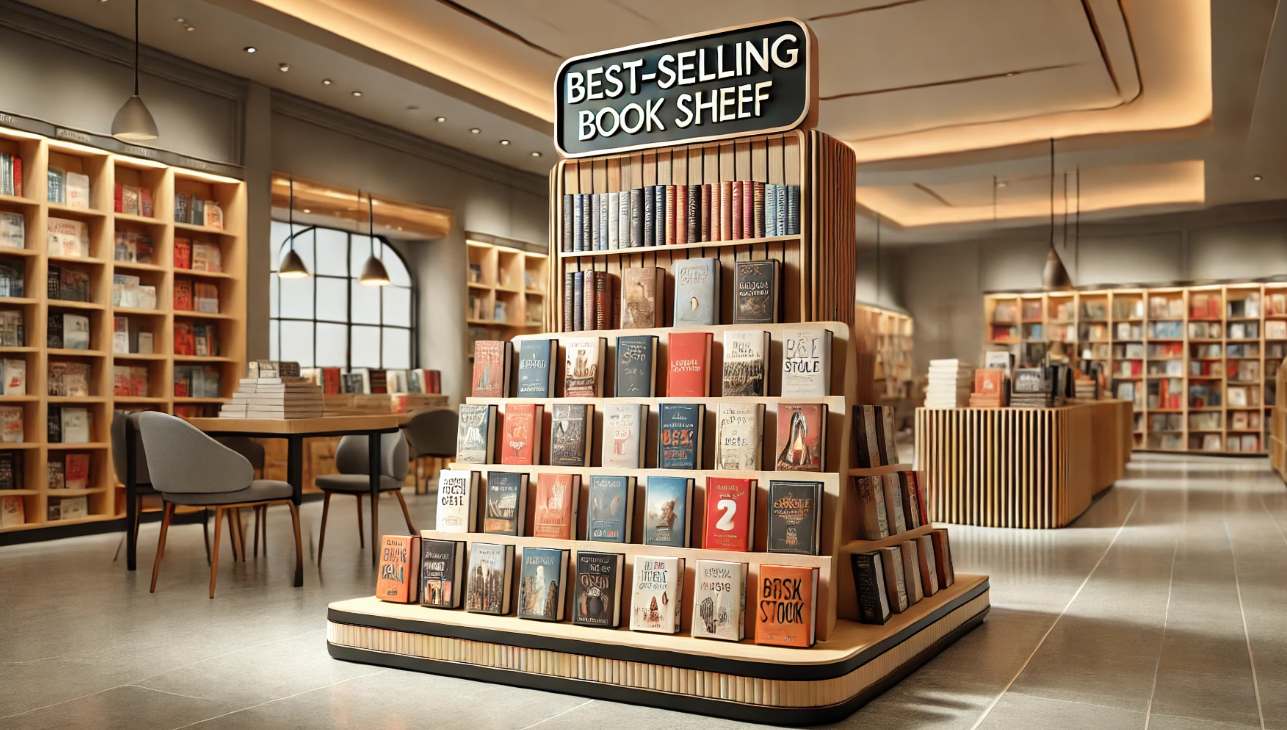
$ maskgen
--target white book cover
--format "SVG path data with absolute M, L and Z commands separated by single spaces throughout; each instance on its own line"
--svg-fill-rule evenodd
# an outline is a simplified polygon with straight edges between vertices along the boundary
M 647 404 L 615 403 L 608 401 L 603 407 L 602 467 L 609 467 L 635 469 L 644 467 L 644 450 L 648 411 Z
M 802 328 L 782 332 L 783 344 L 783 365 L 781 389 L 781 396 L 794 398 L 823 397 L 828 396 L 831 377 L 831 357 L 832 333 L 823 327 Z
M 611 250 L 616 250 L 620 248 L 620 244 L 619 229 L 620 225 L 619 214 L 619 207 L 620 193 L 616 192 L 608 193 L 608 221 L 607 234 L 608 244 L 607 248 Z
M 763 442 L 763 404 L 750 404 L 720 403 L 718 412 L 716 465 L 719 470 L 760 471 L 761 459 L 761 446 Z
M 88 350 L 90 346 L 90 327 L 89 318 L 83 315 L 63 314 L 63 345 L 64 349 Z
M 68 171 L 65 178 L 66 204 L 69 208 L 84 209 L 89 209 L 90 187 L 89 176 Z
M 88 409 L 82 408 L 70 408 L 64 407 L 61 413 L 62 443 L 90 443 L 89 430 L 90 426 Z
M 440 531 L 460 533 L 475 532 L 478 472 L 464 470 L 441 470 L 440 475 L 436 518 L 436 529 Z
M 88 230 L 85 222 L 51 217 L 47 219 L 47 255 L 78 258 L 84 258 L 88 256 Z
M 678 557 L 651 556 L 640 555 L 635 557 L 633 577 L 634 584 L 631 605 L 630 630 L 674 634 L 680 631 L 684 567 L 685 559 Z
M 736 396 L 767 396 L 768 367 L 770 344 L 769 332 L 760 330 L 729 330 L 724 333 L 724 341 L 721 395 L 725 397 Z
M 696 564 L 691 631 L 693 637 L 737 641 L 744 639 L 746 582 L 748 567 L 747 563 L 707 560 L 697 560 Z
M 26 360 L 6 358 L 3 362 L 3 396 L 26 396 Z
M 25 218 L 21 213 L 5 212 L 0 212 L 0 248 L 25 249 Z

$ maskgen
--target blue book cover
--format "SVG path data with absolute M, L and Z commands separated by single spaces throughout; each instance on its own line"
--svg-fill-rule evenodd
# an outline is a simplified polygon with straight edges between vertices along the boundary
M 657 468 L 666 469 L 699 469 L 702 450 L 703 427 L 705 406 L 701 404 L 686 404 L 664 403 L 659 406 L 659 427 Z
M 555 548 L 524 547 L 522 551 L 518 612 L 519 618 L 549 621 L 560 621 L 564 619 L 565 605 L 564 594 L 566 583 L 569 551 Z
M 555 340 L 545 339 L 532 339 L 519 341 L 518 397 L 531 398 L 543 398 L 554 397 L 554 369 L 552 365 L 552 354 L 557 346 Z
M 621 336 L 616 339 L 616 369 L 614 383 L 615 397 L 653 397 L 655 390 L 655 354 L 659 337 L 655 335 Z
M 587 529 L 588 539 L 594 541 L 624 543 L 629 541 L 632 518 L 634 479 L 630 477 L 620 476 L 593 475 L 590 482 L 589 495 L 590 506 Z
M 667 213 L 666 204 L 666 186 L 659 184 L 654 187 L 654 196 L 655 198 L 653 207 L 655 218 L 653 229 L 654 237 L 651 245 L 658 246 L 663 246 L 666 242 L 665 238 L 666 218 Z
M 692 497 L 692 479 L 680 477 L 652 476 L 647 478 L 644 523 L 644 544 L 674 547 L 688 547 L 690 531 L 689 515 Z
M 719 325 L 720 299 L 720 269 L 719 260 L 714 258 L 700 258 L 675 261 L 672 265 L 675 295 L 673 327 L 685 327 Z

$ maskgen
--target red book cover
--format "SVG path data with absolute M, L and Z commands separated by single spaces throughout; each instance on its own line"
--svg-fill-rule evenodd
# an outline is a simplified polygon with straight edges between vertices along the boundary
M 174 268 L 179 269 L 191 269 L 191 241 L 186 238 L 175 237 L 173 246 Z
M 323 377 L 323 386 L 325 394 L 340 394 L 340 368 L 336 367 L 328 367 L 323 369 L 322 373 Z
M 153 217 L 154 215 L 152 196 L 150 188 L 144 187 L 140 191 L 140 214 L 146 217 Z
M 124 213 L 123 200 L 123 187 L 122 183 L 115 183 L 114 188 L 114 213 Z
M 666 207 L 664 225 L 664 237 L 665 245 L 675 245 L 676 241 L 676 216 L 677 186 L 673 185 L 665 185 Z
M 708 366 L 710 361 L 713 334 L 709 332 L 672 333 L 669 338 L 669 365 L 666 395 L 672 397 L 708 397 L 710 393 L 710 371 Z
M 712 236 L 713 240 L 731 240 L 732 236 L 732 189 L 733 183 L 729 181 L 720 182 L 719 195 L 719 233 L 718 237 Z
M 538 476 L 532 537 L 570 540 L 576 538 L 577 505 L 579 500 L 580 475 L 543 473 Z
M 744 181 L 742 187 L 742 201 L 741 205 L 743 238 L 752 238 L 756 237 L 755 229 L 754 200 L 756 183 L 752 181 Z
M 609 300 L 610 292 L 610 286 L 607 272 L 595 271 L 594 276 L 594 329 L 599 330 L 611 329 L 611 304 Z
M 14 156 L 13 161 L 13 187 L 15 196 L 19 197 L 23 197 L 23 189 L 22 182 L 23 178 L 22 171 L 22 158 Z
M 537 463 L 534 445 L 541 443 L 541 435 L 543 412 L 543 406 L 539 404 L 527 404 L 507 403 L 503 418 L 503 438 L 501 446 L 501 463 L 507 465 L 533 465 Z
M 731 194 L 732 198 L 731 203 L 731 234 L 730 238 L 733 240 L 739 240 L 743 238 L 743 191 L 744 185 L 742 181 L 733 181 Z
M 420 556 L 420 538 L 415 536 L 393 535 L 384 535 L 381 542 L 380 565 L 376 591 L 376 597 L 381 600 L 402 603 L 418 603 Z
M 823 470 L 825 445 L 825 425 L 827 410 L 826 404 L 779 404 L 777 416 L 776 471 L 806 471 L 819 472 Z
M 700 236 L 699 239 L 702 243 L 711 241 L 715 238 L 712 233 L 712 211 L 714 186 L 710 184 L 703 184 L 701 188 Z
M 475 397 L 485 397 L 498 398 L 505 397 L 505 366 L 506 342 L 481 340 L 475 342 L 475 355 L 472 382 L 471 395 Z
M 69 453 L 65 455 L 64 469 L 65 487 L 69 489 L 81 489 L 89 487 L 89 455 L 85 453 Z
M 683 244 L 688 242 L 688 212 L 688 188 L 686 184 L 674 186 L 676 191 L 675 196 L 675 243 Z
M 804 648 L 811 647 L 815 641 L 816 596 L 819 571 L 817 567 L 790 566 L 762 564 L 759 568 L 758 585 L 754 586 L 757 603 L 755 644 Z
M 703 549 L 749 552 L 753 544 L 754 510 L 757 480 L 708 477 L 706 486 L 705 523 Z
M 178 311 L 192 311 L 193 307 L 193 294 L 192 281 L 187 279 L 180 279 L 176 278 L 174 285 L 174 309 Z

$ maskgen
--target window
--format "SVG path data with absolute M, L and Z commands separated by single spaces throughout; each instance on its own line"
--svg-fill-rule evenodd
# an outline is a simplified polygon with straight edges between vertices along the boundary
M 312 275 L 301 279 L 279 279 L 276 268 L 290 244 L 287 239 L 290 224 L 273 220 L 271 234 L 275 252 L 270 279 L 270 351 L 272 360 L 298 361 L 302 367 L 320 367 L 408 369 L 415 363 L 415 289 L 404 260 L 383 238 L 376 236 L 376 252 L 388 270 L 391 285 L 382 287 L 361 286 L 358 277 L 371 249 L 371 237 L 341 230 L 295 224 L 294 245 Z

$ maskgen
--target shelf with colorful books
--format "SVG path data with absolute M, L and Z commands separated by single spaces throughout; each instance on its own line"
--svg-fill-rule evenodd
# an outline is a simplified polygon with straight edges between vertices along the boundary
M 603 258 L 615 256 L 627 256 L 695 249 L 716 249 L 728 247 L 741 247 L 793 243 L 803 243 L 804 237 L 798 234 L 769 236 L 716 241 L 705 241 L 647 246 L 591 251 L 562 251 L 558 254 L 561 259 L 578 258 Z

